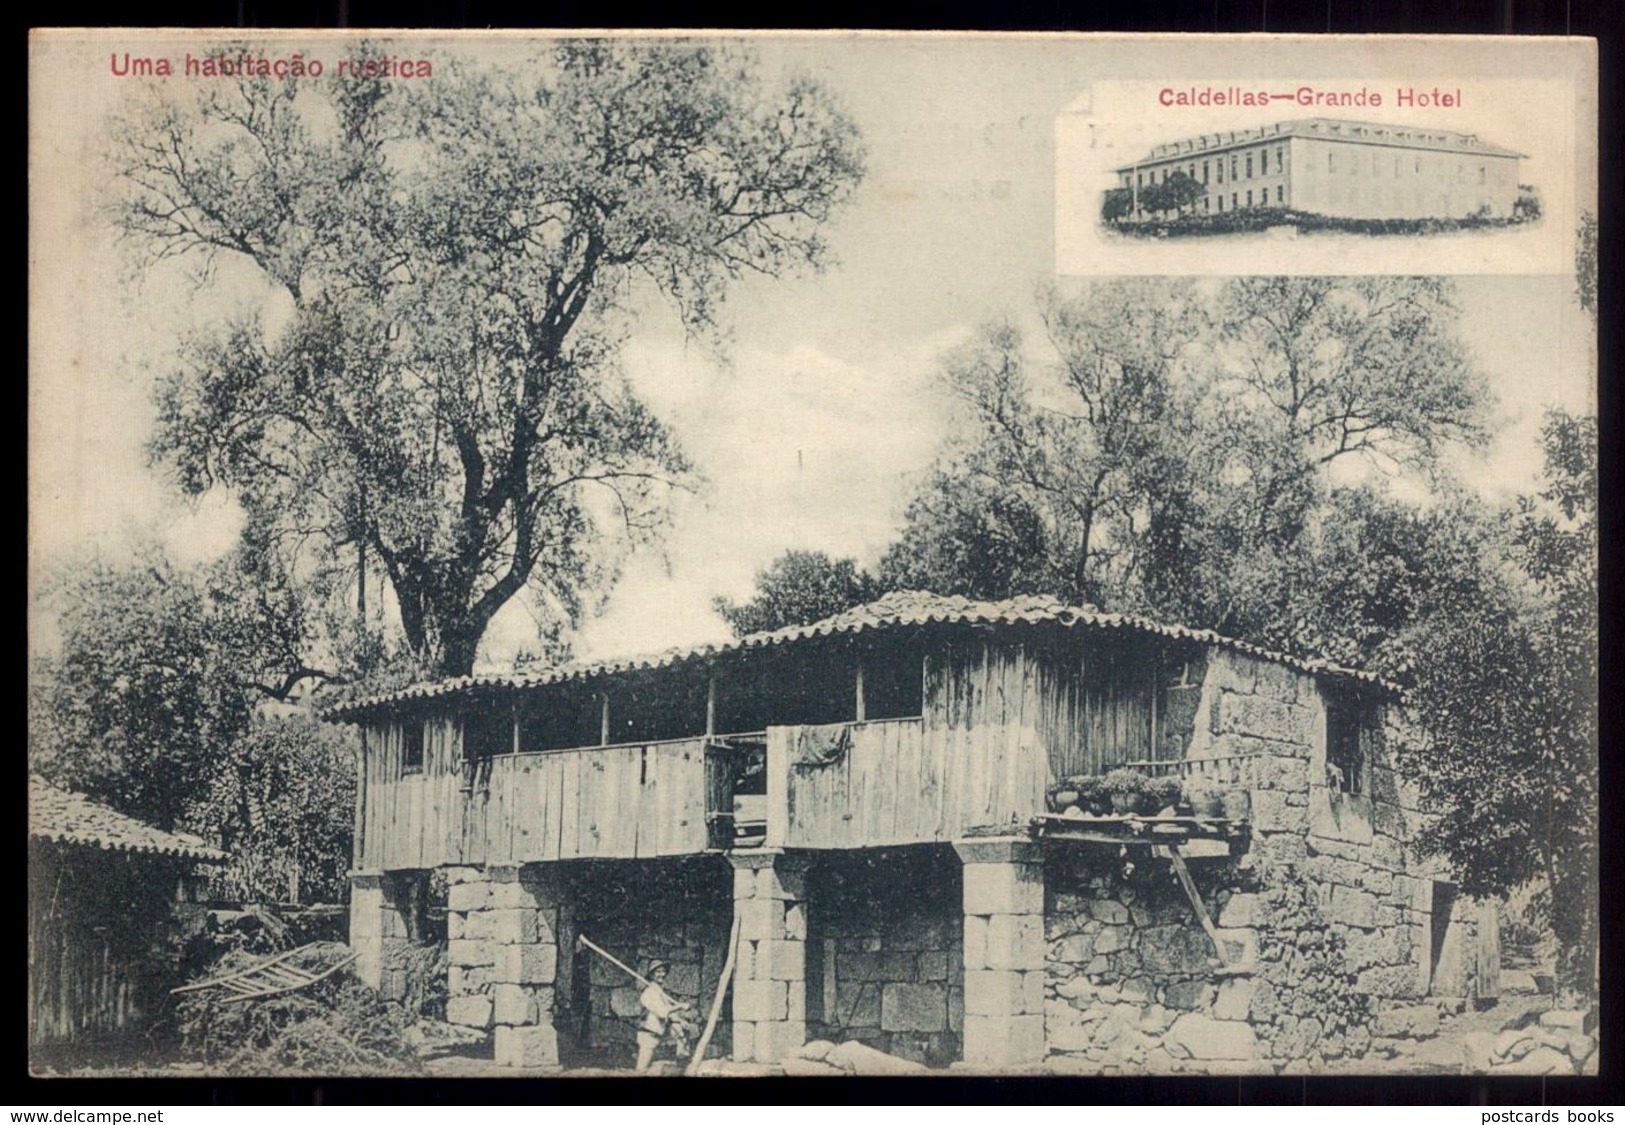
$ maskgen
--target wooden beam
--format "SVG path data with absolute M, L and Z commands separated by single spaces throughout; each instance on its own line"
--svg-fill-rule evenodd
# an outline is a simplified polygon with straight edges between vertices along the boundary
M 715 666 L 710 666 L 708 670 L 705 727 L 705 733 L 708 738 L 716 734 L 716 711 L 717 687 Z
M 610 739 L 610 705 L 608 692 L 600 692 L 601 704 L 600 746 L 608 746 Z
M 1170 864 L 1184 891 L 1189 899 L 1198 918 L 1214 947 L 1219 960 L 1224 967 L 1230 967 L 1229 959 L 1223 943 L 1211 918 L 1208 913 L 1177 845 L 1167 844 Z
M 864 662 L 861 654 L 857 659 L 855 675 L 855 715 L 857 723 L 866 721 L 866 704 L 864 678 Z

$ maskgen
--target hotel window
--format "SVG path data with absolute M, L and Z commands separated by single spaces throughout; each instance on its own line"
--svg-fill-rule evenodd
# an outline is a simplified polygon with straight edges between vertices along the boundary
M 1278 185 L 1276 190 L 1277 194 L 1277 203 L 1284 203 L 1284 186 Z
M 1254 194 L 1252 190 L 1248 190 L 1246 194 L 1246 204 L 1249 208 L 1253 206 L 1254 200 L 1253 196 Z
M 1136 186 L 1144 186 L 1143 172 L 1136 172 Z
M 1238 196 L 1236 193 L 1232 193 L 1231 198 L 1231 206 L 1234 210 L 1238 205 Z
M 1216 174 L 1217 182 L 1222 184 L 1224 181 L 1224 164 L 1222 159 L 1215 162 L 1216 166 Z
M 1413 172 L 1420 175 L 1421 167 L 1421 161 L 1419 157 L 1415 159 Z
M 1202 164 L 1201 182 L 1205 185 L 1209 183 L 1209 162 L 1205 160 Z
M 1253 158 L 1251 154 L 1246 156 L 1245 167 L 1246 177 L 1250 179 L 1253 178 Z
M 1336 170 L 1335 159 L 1335 152 L 1331 150 L 1327 150 L 1327 172 L 1333 172 Z
M 1278 174 L 1284 171 L 1284 146 L 1278 146 L 1275 151 L 1276 157 L 1276 168 Z
M 1238 178 L 1238 158 L 1233 154 L 1230 160 L 1230 174 L 1232 181 Z
M 1208 197 L 1204 196 L 1202 202 L 1203 211 L 1207 213 L 1210 209 L 1210 201 Z

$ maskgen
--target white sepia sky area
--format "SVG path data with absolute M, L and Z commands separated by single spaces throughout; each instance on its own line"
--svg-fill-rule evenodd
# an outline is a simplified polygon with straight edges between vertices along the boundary
M 748 596 L 755 572 L 788 548 L 814 548 L 873 564 L 896 533 L 909 492 L 947 433 L 946 404 L 934 385 L 940 355 L 992 317 L 1030 315 L 1038 286 L 1054 278 L 1054 118 L 1101 72 L 1152 74 L 1173 45 L 1155 40 L 1127 47 L 1082 39 L 771 39 L 756 45 L 769 72 L 807 69 L 829 83 L 858 124 L 868 149 L 868 174 L 851 205 L 824 229 L 835 259 L 826 272 L 784 279 L 747 278 L 732 288 L 722 319 L 729 339 L 723 352 L 686 340 L 671 309 L 645 309 L 623 357 L 628 374 L 679 436 L 706 483 L 698 494 L 679 497 L 663 557 L 634 556 L 601 615 L 586 624 L 575 643 L 583 658 L 642 652 L 727 636 L 710 605 L 713 595 Z M 110 51 L 182 56 L 186 42 L 64 35 L 32 43 L 30 210 L 30 590 L 64 560 L 93 551 L 111 559 L 155 539 L 183 561 L 210 558 L 231 546 L 239 521 L 227 496 L 184 502 L 146 462 L 143 449 L 152 419 L 151 391 L 180 331 L 254 298 L 254 288 L 230 283 L 198 292 L 179 268 L 134 281 L 97 206 L 102 188 L 105 115 L 133 86 L 109 74 Z M 1460 471 L 1490 496 L 1528 488 L 1540 463 L 1534 439 L 1544 407 L 1593 408 L 1594 326 L 1574 302 L 1571 275 L 1458 277 L 1462 336 L 1496 395 L 1497 439 L 1484 454 L 1461 457 Z M 481 664 L 501 665 L 535 635 L 526 607 L 511 603 L 487 633 Z M 52 623 L 31 598 L 31 647 L 51 644 Z M 461 45 L 486 55 L 522 54 L 531 49 L 512 39 Z M 1202 56 L 1183 51 L 1178 73 L 1199 72 Z M 312 53 L 338 56 L 338 44 L 305 42 Z M 1392 48 L 1381 65 L 1403 66 L 1406 52 Z M 1418 72 L 1439 73 L 1439 59 L 1416 59 Z M 1347 61 L 1327 60 L 1327 73 L 1348 73 Z M 1581 182 L 1596 171 L 1582 152 Z M 1273 65 L 1262 47 L 1255 69 Z

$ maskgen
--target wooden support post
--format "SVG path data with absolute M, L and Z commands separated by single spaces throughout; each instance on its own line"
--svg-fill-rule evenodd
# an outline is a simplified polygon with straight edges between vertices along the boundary
M 866 704 L 864 680 L 864 662 L 861 655 L 857 659 L 855 678 L 855 710 L 856 722 L 866 722 Z
M 1220 961 L 1225 967 L 1230 967 L 1228 956 L 1217 930 L 1204 905 L 1177 844 L 1167 844 L 1168 854 L 1171 866 L 1204 929 L 1214 946 Z
M 715 667 L 711 666 L 708 670 L 705 727 L 705 733 L 708 738 L 714 736 L 716 732 L 715 720 L 716 716 L 716 704 L 717 688 Z
M 512 727 L 512 753 L 516 755 L 521 752 L 520 713 L 520 704 L 516 701 L 513 706 Z
M 684 1070 L 685 1077 L 695 1075 L 703 1061 L 716 1027 L 723 1003 L 724 995 L 733 977 L 735 971 L 742 916 L 736 912 L 730 933 L 730 938 L 723 968 L 703 1032 Z
M 600 694 L 601 702 L 600 745 L 605 746 L 609 745 L 610 737 L 610 705 L 608 692 L 606 691 Z

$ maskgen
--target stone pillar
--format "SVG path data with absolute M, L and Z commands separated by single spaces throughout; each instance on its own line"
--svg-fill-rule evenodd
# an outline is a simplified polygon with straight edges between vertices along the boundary
M 349 945 L 357 954 L 352 970 L 362 982 L 376 989 L 380 985 L 382 972 L 382 938 L 379 914 L 382 900 L 381 875 L 377 872 L 350 871 L 349 875 L 350 891 L 348 915 Z
M 967 1065 L 994 1068 L 1027 1066 L 1041 1063 L 1045 1056 L 1044 1001 L 1046 962 L 1043 855 L 1039 846 L 1023 836 L 959 840 L 954 846 L 963 864 L 964 960 L 963 1060 Z
M 490 880 L 490 920 L 488 929 L 493 961 L 492 1018 L 495 1028 L 494 1058 L 498 1065 L 521 1067 L 553 1067 L 559 1064 L 555 1019 L 560 946 L 568 945 L 574 937 L 563 933 L 566 912 L 560 907 L 565 895 L 557 872 L 536 866 L 493 865 L 487 869 Z
M 735 917 L 739 920 L 739 942 L 732 996 L 733 1060 L 743 1062 L 778 1062 L 806 1042 L 806 947 L 807 925 L 805 879 L 808 857 L 784 853 L 780 848 L 733 852 L 727 856 L 733 868 Z
M 554 1017 L 557 1010 L 557 982 L 567 978 L 571 917 L 558 873 L 541 867 L 507 864 L 478 869 L 448 869 L 448 1022 L 483 1030 L 494 1029 L 494 1058 L 498 1065 L 518 1067 L 551 1067 L 559 1065 Z

